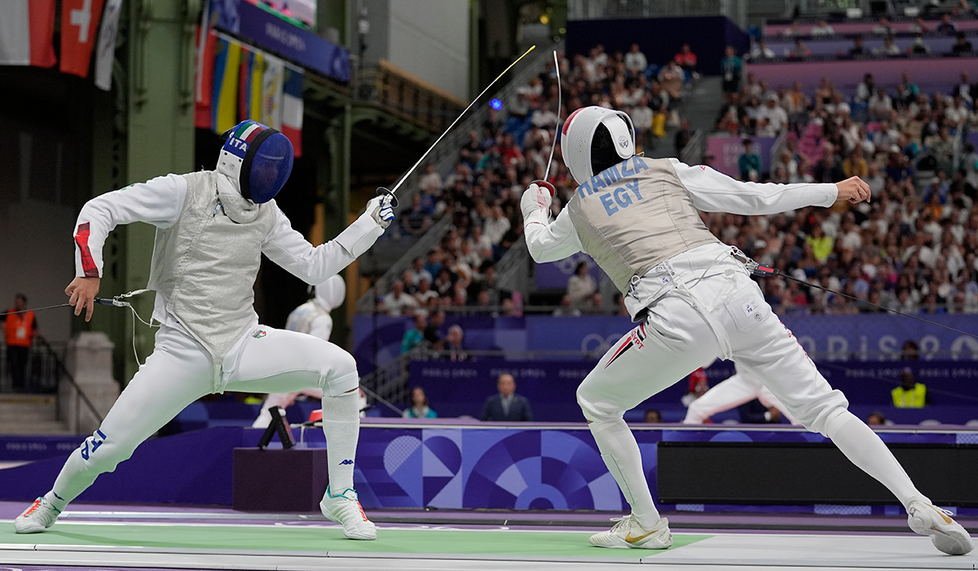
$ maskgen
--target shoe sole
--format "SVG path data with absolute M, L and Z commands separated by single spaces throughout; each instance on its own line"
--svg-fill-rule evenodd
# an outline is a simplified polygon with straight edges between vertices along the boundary
M 47 530 L 48 528 L 41 525 L 36 524 L 28 526 L 21 526 L 16 523 L 14 525 L 16 534 L 24 534 L 41 533 Z
M 672 546 L 672 538 L 670 533 L 668 544 L 663 544 L 658 538 L 643 542 L 631 543 L 618 539 L 612 544 L 607 544 L 597 543 L 593 540 L 589 540 L 592 546 L 603 548 L 624 549 L 641 549 L 656 550 L 667 549 Z
M 371 535 L 363 534 L 357 534 L 353 532 L 348 532 L 344 526 L 343 529 L 344 536 L 349 539 L 356 540 L 362 540 L 364 541 L 375 540 L 377 536 L 375 528 Z M 330 521 L 339 524 L 342 528 L 343 524 L 340 520 L 333 517 L 324 506 L 320 503 L 321 513 Z
M 921 517 L 911 517 L 909 522 L 912 530 L 916 533 L 929 536 L 932 542 L 937 549 L 944 553 L 952 555 L 963 555 L 969 553 L 974 548 L 969 534 L 960 525 L 947 531 L 938 529 L 936 526 L 927 528 Z

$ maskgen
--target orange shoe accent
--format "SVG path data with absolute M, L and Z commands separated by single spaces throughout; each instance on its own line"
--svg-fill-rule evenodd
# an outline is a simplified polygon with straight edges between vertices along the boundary
M 21 517 L 26 517 L 34 511 L 40 506 L 41 498 L 37 498 L 33 503 L 26 511 L 21 514 Z
M 652 532 L 647 533 L 638 537 L 634 537 L 629 533 L 625 536 L 625 541 L 629 543 L 635 543 L 642 540 L 656 532 L 652 531 Z

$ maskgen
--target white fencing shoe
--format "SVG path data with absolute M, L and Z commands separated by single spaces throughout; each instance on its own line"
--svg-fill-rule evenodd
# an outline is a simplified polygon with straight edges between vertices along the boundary
M 326 494 L 320 504 L 321 510 L 324 516 L 331 521 L 339 523 L 343 526 L 344 535 L 349 539 L 364 540 L 373 540 L 377 538 L 376 526 L 367 519 L 359 502 L 356 492 L 351 487 L 338 495 L 332 495 L 328 486 Z
M 17 517 L 14 521 L 15 532 L 19 534 L 36 533 L 43 532 L 53 524 L 61 513 L 43 497 L 38 497 L 31 505 L 30 507 Z
M 590 537 L 590 543 L 596 547 L 613 548 L 665 549 L 672 546 L 672 537 L 667 518 L 660 518 L 653 529 L 642 528 L 632 514 L 621 518 L 613 518 L 617 523 L 608 531 L 598 533 Z
M 951 512 L 917 500 L 910 502 L 907 508 L 909 526 L 916 534 L 928 535 L 937 549 L 945 553 L 953 555 L 961 555 L 969 553 L 974 548 L 971 539 L 967 531 L 950 517 Z

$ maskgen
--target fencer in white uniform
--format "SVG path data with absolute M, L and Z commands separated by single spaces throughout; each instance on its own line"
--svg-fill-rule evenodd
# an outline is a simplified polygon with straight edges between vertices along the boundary
M 715 385 L 700 397 L 691 402 L 687 410 L 683 423 L 688 424 L 701 424 L 714 415 L 725 411 L 756 399 L 766 408 L 775 408 L 794 425 L 802 425 L 799 421 L 789 413 L 777 398 L 761 381 L 735 363 L 735 374 Z
M 659 516 L 646 482 L 638 446 L 623 419 L 623 413 L 717 358 L 731 359 L 762 382 L 784 406 L 784 410 L 810 430 L 826 434 L 853 463 L 886 486 L 907 509 L 909 526 L 917 533 L 929 535 L 938 550 L 961 555 L 973 549 L 966 531 L 918 490 L 878 436 L 848 410 L 844 394 L 832 388 L 764 300 L 761 290 L 750 278 L 739 251 L 720 242 L 704 225 L 697 210 L 753 215 L 776 213 L 811 205 L 829 207 L 837 200 L 856 202 L 870 199 L 869 185 L 856 177 L 836 184 L 764 184 L 739 182 L 704 166 L 688 166 L 674 159 L 649 159 L 634 155 L 634 130 L 626 113 L 598 107 L 575 110 L 563 124 L 562 158 L 579 187 L 555 220 L 551 220 L 552 186 L 532 183 L 521 198 L 526 241 L 531 256 L 538 264 L 559 260 L 581 251 L 588 253 L 623 292 L 627 309 L 638 326 L 614 344 L 579 386 L 577 397 L 602 457 L 633 511 L 607 531 L 591 536 L 591 544 L 603 547 L 666 549 L 673 543 L 667 520 Z
M 243 392 L 291 392 L 316 387 L 325 392 L 322 400 L 330 484 L 321 504 L 324 516 L 343 525 L 343 534 L 352 539 L 375 539 L 377 530 L 362 512 L 353 484 L 354 461 L 359 431 L 358 398 L 359 377 L 353 357 L 341 348 L 316 337 L 261 325 L 253 307 L 253 288 L 262 255 L 308 283 L 317 284 L 336 274 L 370 247 L 394 218 L 388 197 L 377 197 L 368 202 L 365 213 L 332 240 L 315 248 L 294 230 L 273 199 L 290 175 L 293 159 L 292 143 L 280 132 L 248 120 L 227 132 L 216 170 L 163 176 L 91 199 L 79 213 L 75 234 L 76 278 L 65 288 L 77 316 L 84 310 L 86 320 L 91 318 L 102 272 L 102 247 L 107 236 L 117 225 L 143 221 L 157 227 L 148 288 L 156 292 L 153 318 L 160 323 L 154 349 L 111 408 L 98 430 L 70 455 L 52 487 L 13 522 L 18 533 L 43 532 L 53 524 L 66 505 L 90 486 L 100 473 L 111 472 L 143 442 L 188 405 L 205 395 L 229 390 Z
M 323 283 L 314 286 L 314 297 L 296 308 L 288 316 L 285 327 L 286 330 L 309 334 L 328 342 L 334 325 L 330 312 L 342 304 L 346 294 L 346 288 L 343 280 L 339 275 L 331 277 Z M 266 396 L 259 414 L 251 426 L 255 428 L 266 428 L 270 423 L 272 418 L 269 409 L 276 406 L 284 409 L 291 405 L 298 396 L 302 395 L 319 400 L 323 398 L 323 390 L 317 387 L 286 393 L 273 393 Z M 359 408 L 362 416 L 365 400 L 361 390 L 359 394 Z

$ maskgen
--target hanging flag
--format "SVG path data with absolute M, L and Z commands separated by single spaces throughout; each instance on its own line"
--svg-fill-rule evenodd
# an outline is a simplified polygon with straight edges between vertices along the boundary
M 28 65 L 42 67 L 52 67 L 57 63 L 53 42 L 55 19 L 55 0 L 4 0 L 2 8 L 3 15 L 0 19 L 0 65 Z
M 251 119 L 250 99 L 252 74 L 251 69 L 253 62 L 255 52 L 248 47 L 242 46 L 238 78 L 239 83 L 238 87 L 237 118 L 239 122 L 246 120 Z
M 104 0 L 62 0 L 61 46 L 61 53 L 60 70 L 65 73 L 70 73 L 83 77 L 87 77 L 91 58 L 103 6 Z
M 214 66 L 212 105 L 213 113 L 213 128 L 215 132 L 222 133 L 237 124 L 237 99 L 238 77 L 241 49 L 241 45 L 223 38 L 218 38 Z
M 260 110 L 261 118 L 259 122 L 275 129 L 281 130 L 281 119 L 283 96 L 283 87 L 285 66 L 283 60 L 265 53 L 264 58 L 265 64 L 262 76 L 261 91 L 261 105 Z
M 285 71 L 285 78 L 283 87 L 281 132 L 287 136 L 292 142 L 296 157 L 300 157 L 302 153 L 301 137 L 304 107 L 302 98 L 303 80 L 303 72 L 288 66 Z
M 198 42 L 202 29 L 207 36 L 201 45 L 203 49 L 198 51 L 197 84 L 200 88 L 195 103 L 195 127 L 214 130 L 214 122 L 212 102 L 215 58 L 218 38 L 216 34 L 198 26 Z
M 95 74 L 95 84 L 100 88 L 107 91 L 111 89 L 111 77 L 113 66 L 119 16 L 121 10 L 122 0 L 107 0 L 105 10 L 99 32 L 96 51 Z
M 265 65 L 265 60 L 266 54 L 259 51 L 255 51 L 251 68 L 251 74 L 249 100 L 249 117 L 260 122 L 262 106 L 262 84 Z

